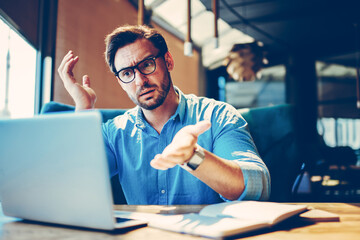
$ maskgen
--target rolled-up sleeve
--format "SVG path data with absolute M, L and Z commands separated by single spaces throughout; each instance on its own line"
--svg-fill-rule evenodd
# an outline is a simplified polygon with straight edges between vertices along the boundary
M 256 147 L 248 130 L 246 121 L 243 118 L 238 111 L 231 106 L 225 104 L 225 107 L 214 112 L 212 125 L 213 133 L 213 153 L 222 158 L 235 161 L 238 164 L 242 171 L 244 180 L 245 188 L 238 200 L 267 200 L 270 195 L 270 175 L 268 170 L 258 153 Z M 221 196 L 225 201 L 226 199 Z
M 241 195 L 238 200 L 267 200 L 270 195 L 270 178 L 268 170 L 263 162 L 258 155 L 254 153 L 249 151 L 250 152 L 246 152 L 236 153 L 245 156 L 239 160 L 235 160 L 241 169 L 243 174 L 244 181 L 245 187 L 244 191 Z

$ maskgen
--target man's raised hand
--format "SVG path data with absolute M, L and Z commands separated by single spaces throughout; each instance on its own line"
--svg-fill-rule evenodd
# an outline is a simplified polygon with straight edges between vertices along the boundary
M 82 85 L 77 82 L 74 76 L 73 70 L 80 57 L 74 55 L 72 51 L 69 51 L 65 56 L 62 61 L 58 69 L 58 72 L 63 82 L 65 88 L 73 99 L 76 106 L 76 110 L 92 109 L 94 107 L 96 99 L 96 95 L 94 91 L 90 86 L 90 78 L 86 75 L 84 75 L 82 81 Z
M 177 165 L 177 164 L 181 165 L 185 163 L 194 153 L 199 134 L 200 135 L 211 127 L 211 121 L 205 120 L 199 122 L 194 125 L 190 125 L 186 126 L 180 130 L 175 136 L 172 141 L 164 150 L 161 154 L 157 154 L 151 162 L 150 161 L 151 166 L 157 169 L 164 170 L 171 168 Z

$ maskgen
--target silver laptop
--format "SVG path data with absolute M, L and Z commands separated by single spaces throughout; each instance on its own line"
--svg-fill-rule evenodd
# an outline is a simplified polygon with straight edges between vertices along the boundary
M 90 112 L 53 114 L 38 116 L 33 118 L 0 120 L 0 200 L 5 215 L 31 220 L 82 227 L 108 230 L 146 225 L 146 222 L 127 219 L 116 219 L 114 216 L 112 194 L 109 175 L 109 170 L 105 152 L 101 127 L 101 114 L 95 110 Z

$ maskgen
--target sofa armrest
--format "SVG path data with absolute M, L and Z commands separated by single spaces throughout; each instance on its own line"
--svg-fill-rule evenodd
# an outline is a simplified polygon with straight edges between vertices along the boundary
M 41 110 L 40 114 L 47 114 L 57 112 L 61 112 L 74 111 L 76 107 L 69 105 L 52 101 L 51 102 L 44 104 L 44 105 Z M 128 110 L 126 109 L 96 109 L 99 110 L 102 116 L 102 121 L 105 122 L 119 115 L 125 114 L 124 113 Z
M 75 107 L 73 106 L 51 101 L 53 102 L 49 102 L 45 104 L 44 104 L 41 110 L 40 114 L 45 114 L 53 112 L 73 111 L 75 110 Z

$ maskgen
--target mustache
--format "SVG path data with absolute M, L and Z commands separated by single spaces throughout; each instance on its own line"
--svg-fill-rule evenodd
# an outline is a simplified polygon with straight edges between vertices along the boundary
M 151 88 L 155 88 L 158 86 L 154 85 L 151 85 L 147 83 L 146 83 L 137 90 L 136 95 L 139 96 L 143 93 L 146 92 L 147 89 Z

